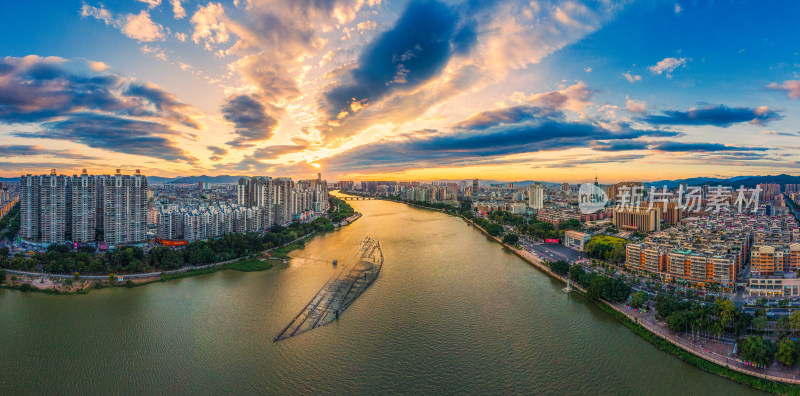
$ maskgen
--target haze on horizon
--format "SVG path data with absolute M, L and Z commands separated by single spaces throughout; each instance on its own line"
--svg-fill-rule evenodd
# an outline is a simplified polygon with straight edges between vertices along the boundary
M 262 174 L 307 178 L 321 171 L 328 179 L 470 179 L 572 181 L 639 179 L 654 180 L 694 177 L 797 173 L 800 137 L 796 110 L 800 96 L 800 30 L 791 29 L 800 10 L 799 2 L 781 2 L 780 8 L 755 1 L 599 1 L 273 0 L 193 1 L 183 0 L 87 1 L 79 2 L 32 1 L 6 3 L 0 22 L 0 68 L 0 177 L 11 177 L 55 168 L 66 174 L 89 168 L 91 173 L 107 173 L 118 167 L 159 176 Z

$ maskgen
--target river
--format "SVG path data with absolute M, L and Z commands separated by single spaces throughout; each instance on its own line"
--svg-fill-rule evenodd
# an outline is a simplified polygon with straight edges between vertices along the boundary
M 351 204 L 365 216 L 344 229 L 313 238 L 303 249 L 294 251 L 288 265 L 253 274 L 228 271 L 134 288 L 105 289 L 78 296 L 60 296 L 0 290 L 0 394 L 297 394 L 404 393 L 427 394 L 748 394 L 756 391 L 698 369 L 650 345 L 581 296 L 560 291 L 563 287 L 456 217 L 385 201 L 358 201 Z M 271 341 L 333 274 L 332 259 L 343 260 L 367 234 L 382 243 L 386 260 L 379 279 L 335 323 L 277 343 Z

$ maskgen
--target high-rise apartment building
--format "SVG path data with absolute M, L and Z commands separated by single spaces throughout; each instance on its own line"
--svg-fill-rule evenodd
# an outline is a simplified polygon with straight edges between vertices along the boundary
M 479 190 L 479 179 L 473 179 L 472 184 L 471 191 L 471 196 L 473 197 L 477 197 Z
M 678 225 L 683 218 L 685 213 L 680 207 L 680 204 L 676 202 L 662 202 L 656 201 L 654 202 L 644 202 L 641 207 L 649 208 L 651 207 L 661 212 L 661 219 L 668 225 Z
M 95 242 L 97 226 L 97 185 L 95 177 L 88 175 L 85 168 L 80 176 L 73 176 L 71 181 L 72 189 L 72 198 L 71 202 L 72 214 L 72 241 L 76 243 L 86 243 Z
M 258 221 L 259 228 L 268 228 L 274 224 L 286 224 L 310 212 L 320 213 L 327 210 L 328 204 L 327 183 L 321 180 L 321 176 L 319 173 L 317 179 L 301 180 L 296 183 L 290 178 L 275 178 L 258 176 L 254 177 L 241 177 L 237 183 L 237 204 L 243 207 L 253 208 L 260 208 L 261 217 Z
M 54 168 L 49 175 L 45 175 L 41 176 L 39 224 L 40 224 L 40 242 L 48 244 L 57 244 L 64 243 L 71 232 L 71 179 L 63 175 L 56 175 Z
M 785 192 L 788 193 L 795 193 L 800 192 L 800 184 L 785 184 L 784 189 Z
M 544 190 L 543 185 L 536 183 L 536 184 L 529 186 L 527 193 L 528 193 L 528 206 L 534 209 L 542 209 L 544 205 Z
M 614 202 L 620 202 L 625 201 L 628 203 L 635 201 L 637 196 L 641 198 L 643 184 L 640 182 L 620 182 L 607 187 L 606 191 L 609 201 Z
M 761 192 L 761 200 L 766 201 L 770 201 L 774 199 L 778 195 L 782 192 L 779 184 L 775 183 L 765 183 L 763 184 L 758 184 L 757 187 Z
M 274 209 L 274 223 L 280 224 L 284 224 L 291 221 L 292 207 L 292 191 L 294 188 L 294 182 L 289 178 L 275 178 L 274 183 L 273 207 Z
M 122 175 L 118 169 L 116 175 L 106 176 L 101 176 L 98 181 L 102 190 L 103 228 L 104 241 L 109 245 L 113 246 L 140 243 L 147 241 L 147 179 L 137 171 L 134 175 Z
M 641 207 L 637 208 L 618 208 L 613 209 L 613 224 L 618 228 L 622 230 L 646 232 L 658 231 L 660 228 L 661 212 L 657 209 L 649 209 Z
M 19 234 L 22 239 L 32 241 L 39 241 L 40 209 L 41 177 L 28 174 L 20 177 L 20 215 L 21 225 Z

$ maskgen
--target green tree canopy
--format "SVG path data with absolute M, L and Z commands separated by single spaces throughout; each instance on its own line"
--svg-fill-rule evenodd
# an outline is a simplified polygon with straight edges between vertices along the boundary
M 643 291 L 639 291 L 631 295 L 630 306 L 634 308 L 641 308 L 649 299 L 649 294 Z
M 503 236 L 503 242 L 509 244 L 513 245 L 519 242 L 519 235 L 513 233 L 509 233 Z
M 789 338 L 785 338 L 778 342 L 777 347 L 776 356 L 777 360 L 785 365 L 790 366 L 796 362 L 798 357 L 798 351 L 799 353 L 797 342 Z
M 567 262 L 563 260 L 553 262 L 549 263 L 550 269 L 555 273 L 559 275 L 565 275 L 569 272 L 570 268 L 570 266 Z
M 775 347 L 771 341 L 760 336 L 753 335 L 739 341 L 739 355 L 744 359 L 765 366 L 771 362 L 775 353 Z

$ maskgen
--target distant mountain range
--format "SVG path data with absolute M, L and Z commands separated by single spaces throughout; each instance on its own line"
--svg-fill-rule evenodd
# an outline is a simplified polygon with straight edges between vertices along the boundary
M 685 183 L 690 186 L 697 186 L 706 184 L 738 187 L 742 185 L 751 189 L 757 184 L 769 183 L 786 184 L 800 184 L 800 176 L 783 175 L 755 176 L 739 176 L 727 178 L 700 177 L 672 180 L 663 180 L 643 183 L 647 187 L 654 186 L 659 187 L 666 186 L 670 188 L 676 187 L 681 183 Z M 229 175 L 213 176 L 202 175 L 198 176 L 167 177 L 153 176 L 146 176 L 151 184 L 194 184 L 200 182 L 227 184 L 236 183 L 241 176 Z M 523 187 L 537 183 L 551 186 L 560 185 L 560 183 L 540 182 L 532 180 L 516 181 L 486 180 L 481 178 L 480 182 L 481 186 L 497 185 L 511 183 L 518 187 Z M 20 178 L 0 178 L 0 182 L 18 182 Z M 435 182 L 454 182 L 459 183 L 464 180 L 448 180 L 442 179 Z
M 244 176 L 225 175 L 219 176 L 210 176 L 202 175 L 198 176 L 179 177 L 168 179 L 164 178 L 164 181 L 154 181 L 153 183 L 185 184 L 194 184 L 200 182 L 215 184 L 230 184 L 238 182 L 239 178 Z M 149 176 L 147 180 L 150 180 Z
M 800 184 L 800 176 L 794 176 L 783 174 L 771 176 L 740 176 L 729 178 L 718 178 L 702 177 L 674 180 L 666 180 L 644 183 L 644 185 L 648 187 L 652 186 L 661 187 L 666 185 L 669 189 L 679 186 L 682 182 L 690 186 L 697 186 L 705 184 L 735 187 L 743 186 L 749 188 L 754 188 L 757 184 L 774 183 L 780 184 L 783 188 L 783 184 Z

